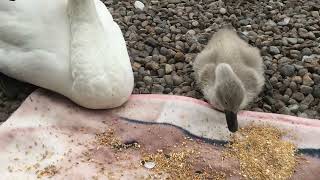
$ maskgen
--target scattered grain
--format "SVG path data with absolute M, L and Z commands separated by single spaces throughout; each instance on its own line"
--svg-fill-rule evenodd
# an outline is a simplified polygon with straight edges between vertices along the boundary
M 155 154 L 148 154 L 144 155 L 141 162 L 142 166 L 146 163 L 151 162 L 155 162 L 155 167 L 151 170 L 160 175 L 167 175 L 167 179 L 182 179 L 186 180 L 209 179 L 213 179 L 218 180 L 225 179 L 226 177 L 225 173 L 221 172 L 217 172 L 208 168 L 201 171 L 195 170 L 192 164 L 194 158 L 196 157 L 197 153 L 193 150 L 187 149 L 189 150 L 185 149 L 177 152 L 171 152 L 167 154 L 162 151 L 159 151 Z
M 236 134 L 232 135 L 230 143 L 226 147 L 228 148 L 225 153 L 226 157 L 233 157 L 239 160 L 240 166 L 241 174 L 245 179 L 266 180 L 282 180 L 289 179 L 292 175 L 296 166 L 296 162 L 297 162 L 295 154 L 296 152 L 296 148 L 294 144 L 288 141 L 283 140 L 283 137 L 287 135 L 287 132 L 284 132 L 276 128 L 269 126 L 255 126 L 251 125 L 240 129 Z
M 53 165 L 50 165 L 44 168 L 44 169 L 37 172 L 37 178 L 41 178 L 46 176 L 47 177 L 53 177 L 56 173 L 57 175 L 58 171 L 57 167 Z
M 139 149 L 140 147 L 140 145 L 139 144 L 135 142 L 130 144 L 125 144 L 120 141 L 120 139 L 115 136 L 115 133 L 113 129 L 110 129 L 105 132 L 96 134 L 96 140 L 99 145 L 106 146 L 112 146 L 110 147 L 119 151 L 123 151 L 121 150 L 126 149 L 132 148 Z

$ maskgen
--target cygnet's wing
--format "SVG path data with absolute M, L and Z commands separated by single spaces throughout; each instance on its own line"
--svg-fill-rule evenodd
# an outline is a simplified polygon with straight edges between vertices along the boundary
M 205 50 L 198 54 L 193 64 L 193 70 L 194 68 L 196 78 L 199 83 L 204 86 L 210 83 L 214 83 L 215 77 L 216 60 L 215 55 L 216 53 L 213 51 L 209 51 Z
M 206 48 L 207 50 L 215 52 L 219 54 L 217 55 L 219 63 L 222 62 L 235 65 L 239 64 L 243 64 L 250 67 L 261 70 L 262 66 L 262 59 L 260 55 L 260 53 L 258 49 L 254 47 L 251 47 L 248 43 L 241 39 L 235 31 L 228 29 L 223 29 L 215 33 L 212 38 L 209 42 Z
M 261 92 L 264 85 L 265 80 L 263 74 L 260 73 L 256 71 L 252 68 L 242 65 L 235 68 L 234 69 L 234 70 L 237 75 L 241 80 L 243 84 L 245 89 L 246 97 L 240 108 L 242 109 L 250 102 Z

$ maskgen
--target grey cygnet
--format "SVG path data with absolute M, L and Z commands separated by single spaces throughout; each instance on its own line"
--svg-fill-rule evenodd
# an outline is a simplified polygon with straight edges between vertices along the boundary
M 215 33 L 207 45 L 202 52 L 198 54 L 194 62 L 193 66 L 196 76 L 196 81 L 200 86 L 206 99 L 214 106 L 225 112 L 228 129 L 232 132 L 236 132 L 238 129 L 237 112 L 244 108 L 261 92 L 265 82 L 264 74 L 263 61 L 258 48 L 252 47 L 238 36 L 236 32 L 228 28 L 224 28 Z

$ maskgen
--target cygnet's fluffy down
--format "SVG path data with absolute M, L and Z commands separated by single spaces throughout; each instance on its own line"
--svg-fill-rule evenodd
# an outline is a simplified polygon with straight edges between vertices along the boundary
M 263 61 L 258 48 L 252 47 L 238 36 L 236 32 L 230 29 L 222 29 L 215 33 L 205 48 L 196 58 L 193 67 L 196 74 L 196 79 L 201 88 L 206 99 L 215 107 L 225 112 L 228 127 L 231 132 L 235 132 L 238 128 L 237 117 L 237 112 L 247 106 L 261 91 L 264 85 L 264 74 Z

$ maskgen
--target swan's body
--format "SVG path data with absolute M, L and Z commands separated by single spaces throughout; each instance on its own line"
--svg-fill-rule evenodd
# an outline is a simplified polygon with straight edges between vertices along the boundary
M 26 1 L 22 0 L 13 1 L 5 0 L 0 0 L 0 72 L 12 77 L 59 93 L 64 95 L 80 105 L 88 108 L 97 109 L 112 108 L 122 105 L 129 97 L 133 88 L 133 75 L 124 39 L 120 29 L 103 3 L 98 0 L 30 0 Z
M 196 74 L 196 80 L 200 85 L 207 100 L 219 109 L 225 111 L 227 118 L 229 128 L 232 132 L 237 130 L 236 113 L 247 106 L 260 92 L 264 84 L 264 77 L 263 62 L 258 49 L 250 46 L 244 41 L 232 30 L 227 29 L 223 29 L 214 34 L 214 35 L 206 47 L 196 58 L 193 66 Z M 234 123 L 233 127 L 229 127 L 230 123 Z

